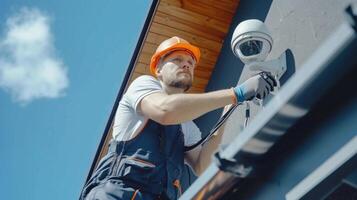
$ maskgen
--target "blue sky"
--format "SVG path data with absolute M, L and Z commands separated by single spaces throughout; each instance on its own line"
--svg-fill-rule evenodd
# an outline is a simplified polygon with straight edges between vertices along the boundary
M 116 1 L 112 0 L 98 1 L 42 1 L 38 0 L 27 1 L 1 0 L 0 13 L 0 175 L 0 187 L 1 199 L 46 199 L 77 199 L 88 172 L 100 139 L 108 119 L 123 77 L 127 68 L 152 1 L 133 0 L 129 1 Z

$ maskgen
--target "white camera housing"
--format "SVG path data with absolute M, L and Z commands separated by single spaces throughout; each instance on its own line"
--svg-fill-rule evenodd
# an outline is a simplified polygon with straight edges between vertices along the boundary
M 240 58 L 243 63 L 247 64 L 251 62 L 257 61 L 259 62 L 264 61 L 272 49 L 273 41 L 269 31 L 264 23 L 259 20 L 255 19 L 251 19 L 242 22 L 237 26 L 233 34 L 231 45 L 233 53 Z
M 277 80 L 285 73 L 286 69 L 286 56 L 285 52 L 278 58 L 273 60 L 265 61 L 272 49 L 273 44 L 273 40 L 269 31 L 265 24 L 261 21 L 256 19 L 250 19 L 240 23 L 236 28 L 233 34 L 231 42 L 231 47 L 234 54 L 241 59 L 241 61 L 245 64 L 252 70 L 262 71 L 269 72 L 274 75 Z

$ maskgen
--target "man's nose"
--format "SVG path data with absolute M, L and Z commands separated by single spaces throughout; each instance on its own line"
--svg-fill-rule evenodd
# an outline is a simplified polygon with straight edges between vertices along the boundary
M 187 62 L 183 64 L 183 68 L 189 69 L 193 66 Z

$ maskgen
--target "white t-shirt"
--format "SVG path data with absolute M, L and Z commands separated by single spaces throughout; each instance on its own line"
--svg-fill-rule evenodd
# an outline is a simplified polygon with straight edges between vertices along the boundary
M 146 96 L 153 93 L 162 91 L 162 87 L 159 81 L 153 77 L 147 75 L 143 75 L 134 80 L 129 87 L 127 91 L 123 96 L 119 104 L 115 117 L 113 128 L 113 138 L 119 141 L 128 140 L 133 137 L 136 133 L 141 131 L 146 122 L 147 122 L 148 118 L 144 117 L 137 108 L 140 101 Z M 185 147 L 195 143 L 201 139 L 201 133 L 199 129 L 193 121 L 188 121 L 181 124 L 182 130 L 184 135 Z

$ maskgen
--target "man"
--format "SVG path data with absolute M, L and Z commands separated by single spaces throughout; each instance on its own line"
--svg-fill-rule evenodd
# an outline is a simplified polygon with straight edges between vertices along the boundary
M 275 84 L 274 80 L 270 76 L 266 79 L 259 75 L 250 78 L 241 85 L 234 88 L 220 90 L 202 94 L 189 94 L 183 93 L 191 87 L 194 74 L 194 69 L 200 58 L 200 50 L 179 37 L 173 37 L 162 42 L 157 49 L 151 60 L 150 69 L 153 76 L 142 76 L 133 81 L 121 100 L 118 107 L 113 128 L 113 138 L 107 155 L 102 159 L 83 192 L 83 199 L 98 199 L 102 200 L 113 199 L 177 199 L 182 193 L 180 182 L 184 167 L 184 159 L 192 168 L 196 174 L 200 175 L 210 162 L 211 156 L 220 142 L 222 134 L 217 133 L 203 146 L 199 146 L 190 151 L 186 152 L 184 147 L 192 144 L 200 140 L 201 133 L 192 120 L 210 111 L 258 97 L 263 98 L 272 90 Z

